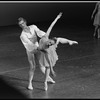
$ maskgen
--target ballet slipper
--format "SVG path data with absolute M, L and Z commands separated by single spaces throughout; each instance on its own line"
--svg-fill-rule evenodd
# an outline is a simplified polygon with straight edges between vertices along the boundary
M 48 82 L 55 83 L 55 82 L 50 76 L 47 81 Z
M 33 90 L 33 89 L 32 85 L 29 85 L 28 88 L 29 90 Z

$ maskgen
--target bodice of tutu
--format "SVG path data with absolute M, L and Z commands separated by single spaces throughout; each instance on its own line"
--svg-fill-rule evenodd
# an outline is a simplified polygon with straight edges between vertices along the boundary
M 41 49 L 45 49 L 45 50 L 50 47 L 49 46 L 50 41 L 44 38 L 42 38 L 42 40 L 41 38 L 39 42 L 39 46 Z
M 58 56 L 56 52 L 56 48 L 58 47 L 55 44 L 54 45 L 50 45 L 49 47 L 47 46 L 48 42 L 50 42 L 50 41 L 45 41 L 45 42 L 44 41 L 41 41 L 41 47 L 46 48 L 47 47 L 47 49 L 45 49 L 47 51 L 47 53 L 44 52 L 41 52 L 41 55 L 40 55 L 39 61 L 43 66 L 47 66 L 50 67 L 48 60 L 49 59 L 51 66 L 54 67 L 56 63 L 56 61 L 58 60 Z M 48 59 L 47 59 L 48 56 Z M 44 42 L 44 43 L 43 42 Z M 43 44 L 42 44 L 43 43 Z M 40 45 L 40 44 L 39 44 Z

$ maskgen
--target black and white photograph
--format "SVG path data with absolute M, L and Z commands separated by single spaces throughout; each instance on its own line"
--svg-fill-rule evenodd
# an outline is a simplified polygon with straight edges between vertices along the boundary
M 100 97 L 100 38 L 100 1 L 0 1 L 0 99 L 59 99 L 99 99 Z

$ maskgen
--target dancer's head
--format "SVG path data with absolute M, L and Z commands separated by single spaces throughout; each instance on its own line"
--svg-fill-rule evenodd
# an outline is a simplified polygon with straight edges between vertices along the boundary
M 50 39 L 51 44 L 55 44 L 57 40 L 57 39 L 58 38 L 54 37 Z
M 19 18 L 18 19 L 18 23 L 21 28 L 24 28 L 25 27 L 27 23 L 25 19 L 21 17 Z

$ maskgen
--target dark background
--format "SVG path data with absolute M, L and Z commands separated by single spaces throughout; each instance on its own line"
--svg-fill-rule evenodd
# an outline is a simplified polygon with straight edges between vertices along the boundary
M 27 2 L 29 1 L 9 1 L 7 2 L 0 2 L 0 34 L 7 34 L 16 33 L 20 35 L 21 31 L 21 29 L 18 25 L 18 18 L 21 17 L 25 18 L 27 21 L 27 23 L 28 25 L 33 24 L 37 25 L 38 27 L 39 28 L 44 31 L 47 31 L 48 28 L 52 22 L 60 12 L 63 12 L 63 14 L 62 16 L 55 25 L 53 29 L 52 28 L 52 33 L 51 35 L 55 33 L 55 36 L 59 36 L 56 34 L 60 33 L 60 37 L 62 35 L 68 38 L 70 38 L 67 36 L 71 35 L 71 39 L 74 34 L 76 37 L 78 32 L 78 36 L 82 36 L 83 35 L 87 37 L 88 36 L 93 36 L 94 28 L 93 23 L 93 19 L 91 19 L 91 16 L 93 11 L 95 7 L 96 2 L 91 2 L 93 1 L 88 2 L 76 1 L 62 1 L 64 2 L 58 1 L 59 2 L 55 1 L 56 2 L 50 1 L 52 2 L 44 1 L 45 2 L 41 1 L 39 2 L 33 1 Z M 57 31 L 54 30 L 58 29 L 57 30 Z
M 16 2 L 11 2 L 7 1 L 9 2 L 0 2 L 0 26 L 4 26 L 13 25 L 17 24 L 17 19 L 20 17 L 24 17 L 30 25 L 32 23 L 43 22 L 50 21 L 52 22 L 56 16 L 57 16 L 59 12 L 63 12 L 63 16 L 62 17 L 59 21 L 59 23 L 61 22 L 65 25 L 82 25 L 84 24 L 90 26 L 91 24 L 91 15 L 94 9 L 96 2 L 66 2 L 68 1 L 64 2 L 41 2 L 43 1 L 39 2 L 23 2 L 25 1 L 21 2 L 22 1 Z
M 95 7 L 96 2 L 90 1 L 91 2 L 75 1 L 62 1 L 64 2 L 58 1 L 54 1 L 56 2 L 50 1 L 52 2 L 44 1 L 45 2 L 41 1 L 40 2 L 34 1 L 29 1 L 31 2 L 25 1 L 8 1 L 4 2 L 0 2 L 0 36 L 5 35 L 10 35 L 6 40 L 12 42 L 10 41 L 14 42 L 19 41 L 19 37 L 21 33 L 22 29 L 18 26 L 18 18 L 21 17 L 25 18 L 27 22 L 28 25 L 34 24 L 37 25 L 38 28 L 46 32 L 48 28 L 52 22 L 61 11 L 63 14 L 62 16 L 57 22 L 53 28 L 51 33 L 50 36 L 52 37 L 56 36 L 57 37 L 59 36 L 75 40 L 79 41 L 83 40 L 80 38 L 84 38 L 86 41 L 86 38 L 90 39 L 91 38 L 92 40 L 94 32 L 93 19 L 91 19 L 91 16 Z M 2 40 L 1 39 L 0 43 L 2 43 L 3 37 Z M 12 34 L 12 37 L 11 35 L 9 34 Z

